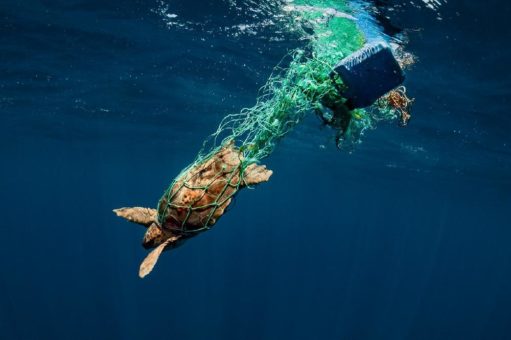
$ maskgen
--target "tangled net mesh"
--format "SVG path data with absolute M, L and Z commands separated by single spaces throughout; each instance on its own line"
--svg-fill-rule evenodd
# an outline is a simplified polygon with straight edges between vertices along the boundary
M 199 232 L 214 224 L 218 218 L 222 215 L 233 197 L 243 184 L 244 176 L 248 162 L 241 162 L 241 155 L 236 152 L 232 140 L 227 147 L 205 159 L 186 168 L 181 175 L 177 177 L 159 202 L 158 217 L 160 225 L 164 225 L 166 229 L 181 233 Z
M 159 223 L 182 233 L 193 233 L 210 228 L 223 213 L 233 197 L 243 185 L 248 168 L 271 154 L 277 142 L 294 128 L 308 112 L 325 111 L 325 103 L 344 102 L 339 90 L 343 88 L 342 78 L 331 74 L 335 65 L 342 59 L 361 48 L 365 42 L 364 34 L 359 30 L 353 17 L 345 13 L 350 11 L 346 0 L 301 0 L 283 8 L 290 13 L 293 27 L 308 41 L 306 48 L 295 49 L 276 67 L 265 85 L 261 88 L 255 105 L 225 117 L 213 134 L 206 139 L 202 148 L 194 161 L 180 173 L 165 192 L 159 203 L 158 216 Z M 373 127 L 377 121 L 397 118 L 397 110 L 383 98 L 374 106 L 368 109 L 357 109 L 349 112 L 350 118 L 338 141 L 339 146 L 348 148 L 360 142 L 360 138 L 364 131 Z M 227 149 L 228 161 L 223 157 Z M 281 66 L 288 60 L 288 66 Z

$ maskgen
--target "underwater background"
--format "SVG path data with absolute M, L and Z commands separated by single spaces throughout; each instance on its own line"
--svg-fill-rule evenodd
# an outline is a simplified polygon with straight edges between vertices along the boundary
M 274 1 L 194 1 L 4 0 L 0 2 L 0 212 L 0 270 L 0 339 L 511 339 L 511 116 L 510 37 L 511 4 L 506 1 L 373 1 L 387 29 L 404 28 L 411 39 L 406 48 L 420 59 L 407 75 L 408 94 L 416 98 L 408 128 L 387 122 L 368 132 L 352 153 L 336 150 L 332 130 L 322 126 L 313 114 L 294 130 L 264 163 L 275 172 L 269 182 L 241 193 L 230 210 L 213 229 L 176 250 L 163 254 L 154 272 L 142 281 L 137 275 L 138 265 L 147 253 L 140 245 L 144 229 L 114 216 L 112 209 L 124 206 L 154 206 L 169 183 L 189 163 L 223 117 L 255 103 L 257 93 L 283 55 L 304 42 L 270 24 L 278 4 Z

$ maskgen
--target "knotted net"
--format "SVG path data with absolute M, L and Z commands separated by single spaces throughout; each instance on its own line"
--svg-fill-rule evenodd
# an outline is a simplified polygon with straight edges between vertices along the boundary
M 342 59 L 361 48 L 366 41 L 364 35 L 357 25 L 356 19 L 351 15 L 348 0 L 297 0 L 283 7 L 288 14 L 296 31 L 308 41 L 306 46 L 293 51 L 276 67 L 266 83 L 261 89 L 255 105 L 225 117 L 211 136 L 206 139 L 202 148 L 194 161 L 180 173 L 165 192 L 158 206 L 158 223 L 165 229 L 180 234 L 192 234 L 210 228 L 226 210 L 235 195 L 241 188 L 268 180 L 272 172 L 257 164 L 272 152 L 277 142 L 288 133 L 310 112 L 328 113 L 330 103 L 344 103 L 345 99 L 339 94 L 344 85 L 341 78 L 331 72 L 335 65 Z M 342 147 L 358 143 L 364 131 L 373 127 L 376 121 L 396 118 L 396 110 L 380 101 L 376 108 L 350 110 L 337 144 Z

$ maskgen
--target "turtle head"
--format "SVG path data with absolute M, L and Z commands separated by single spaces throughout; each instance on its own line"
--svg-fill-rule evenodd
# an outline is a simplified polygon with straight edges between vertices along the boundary
M 163 243 L 168 239 L 170 235 L 167 235 L 156 223 L 152 223 L 148 228 L 144 236 L 142 244 L 145 249 L 155 248 L 156 247 Z

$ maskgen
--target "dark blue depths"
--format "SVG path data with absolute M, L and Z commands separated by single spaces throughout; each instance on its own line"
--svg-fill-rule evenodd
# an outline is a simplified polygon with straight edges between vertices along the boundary
M 407 6 L 391 18 L 398 26 L 412 28 L 410 48 L 421 60 L 407 76 L 408 92 L 417 98 L 409 128 L 385 124 L 368 133 L 353 154 L 338 152 L 333 145 L 333 133 L 311 117 L 279 145 L 266 164 L 275 172 L 270 182 L 240 194 L 233 208 L 213 229 L 173 252 L 164 254 L 155 271 L 143 281 L 136 277 L 138 264 L 146 254 L 140 245 L 143 229 L 114 217 L 110 209 L 131 205 L 154 206 L 171 179 L 194 158 L 201 144 L 222 117 L 254 103 L 258 89 L 287 50 L 301 44 L 290 35 L 285 41 L 268 41 L 266 33 L 234 37 L 216 29 L 250 20 L 223 3 L 212 1 L 176 2 L 171 9 L 180 19 L 205 23 L 200 27 L 186 30 L 166 27 L 153 1 L 3 1 L 0 5 L 0 147 L 2 159 L 0 170 L 1 237 L 0 258 L 0 339 L 511 339 L 511 190 L 510 91 L 509 5 L 503 1 L 451 1 L 442 8 L 440 22 L 432 12 Z

